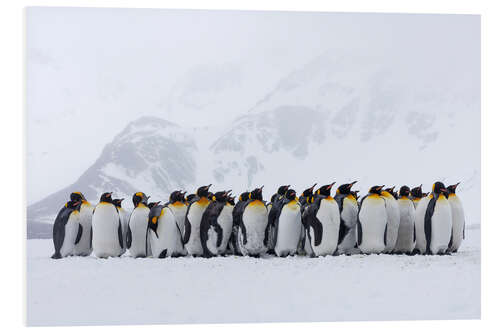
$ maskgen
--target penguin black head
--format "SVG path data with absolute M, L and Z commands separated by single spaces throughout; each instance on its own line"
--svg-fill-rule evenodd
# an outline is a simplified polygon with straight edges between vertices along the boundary
M 396 198 L 396 193 L 394 192 L 395 186 L 394 186 L 390 188 L 385 188 L 384 191 L 388 192 L 390 194 L 395 198 Z
M 303 191 L 302 196 L 304 197 L 308 197 L 312 196 L 314 192 L 314 188 L 317 184 L 316 182 L 315 184 L 308 188 Z
M 73 201 L 86 201 L 86 199 L 82 193 L 80 192 L 74 192 L 70 194 L 70 200 Z
M 159 202 L 152 202 L 147 204 L 148 208 L 152 209 L 153 208 L 157 206 L 158 206 L 161 201 L 157 201 Z
M 285 195 L 286 191 L 289 189 L 290 185 L 283 185 L 278 188 L 277 194 L 279 194 L 281 196 Z
M 124 199 L 124 198 L 120 199 L 113 199 L 112 202 L 116 207 L 120 207 L 121 209 L 121 204 Z
M 70 200 L 72 201 L 68 201 L 65 205 L 65 207 L 70 209 L 73 210 L 80 210 L 80 209 L 82 202 L 83 201 L 77 200 Z
M 100 198 L 100 202 L 103 202 L 112 203 L 112 192 L 106 192 L 102 194 Z
M 239 201 L 240 201 L 244 202 L 249 200 L 249 198 L 250 192 L 243 192 L 239 197 Z
M 232 191 L 218 191 L 213 195 L 214 199 L 212 200 L 219 202 L 227 202 L 228 198 L 228 194 Z
M 358 182 L 356 181 L 354 181 L 354 182 L 346 184 L 339 186 L 336 193 L 346 195 L 350 194 L 352 186 L 356 183 Z
M 272 204 L 273 203 L 276 202 L 279 198 L 280 195 L 278 193 L 274 193 L 276 194 L 273 194 L 270 200 Z
M 229 196 L 227 201 L 230 205 L 235 206 L 235 196 Z
M 385 185 L 380 185 L 382 186 L 372 186 L 369 191 L 370 194 L 378 194 L 380 195 L 382 190 L 384 186 Z
M 190 194 L 186 197 L 186 201 L 189 203 L 192 201 L 196 198 L 196 194 Z
M 179 190 L 176 190 L 171 193 L 169 201 L 170 203 L 181 202 L 183 203 L 185 200 L 184 196 L 186 192 L 183 192 Z
M 455 194 L 455 193 L 457 187 L 460 183 L 460 182 L 454 185 L 449 185 L 447 188 L 449 194 Z
M 213 185 L 211 184 L 210 184 L 206 186 L 202 186 L 198 188 L 196 193 L 198 197 L 209 197 L 209 188 Z
M 435 182 L 432 187 L 432 192 L 439 195 L 439 194 L 443 193 L 447 193 L 447 190 L 445 186 L 442 182 L 438 181 L 439 182 Z
M 296 197 L 296 191 L 292 189 L 288 189 L 285 193 L 285 198 L 289 200 L 294 200 Z
M 139 204 L 140 203 L 147 205 L 149 197 L 150 196 L 146 196 L 143 192 L 136 192 L 133 197 L 132 199 L 133 201 L 134 207 L 137 207 Z
M 410 193 L 410 188 L 408 186 L 404 185 L 403 187 L 402 185 L 399 191 L 399 196 L 402 197 L 408 197 Z
M 335 183 L 335 182 L 332 183 L 328 185 L 325 185 L 319 188 L 316 192 L 316 194 L 327 196 L 330 196 L 331 192 L 331 189 Z
M 263 200 L 262 191 L 262 190 L 264 186 L 262 186 L 262 187 L 254 189 L 249 195 L 249 199 L 254 200 Z
M 422 198 L 422 183 L 420 186 L 412 188 L 411 191 L 411 193 L 412 197 L 417 198 Z

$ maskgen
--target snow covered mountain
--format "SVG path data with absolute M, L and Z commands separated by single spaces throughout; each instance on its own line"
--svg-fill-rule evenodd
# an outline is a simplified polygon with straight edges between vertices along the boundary
M 421 73 L 418 69 L 396 66 L 389 68 L 379 66 L 376 58 L 348 57 L 327 53 L 281 79 L 276 86 L 249 110 L 242 110 L 240 117 L 227 123 L 221 118 L 218 125 L 202 128 L 183 128 L 159 118 L 143 117 L 131 123 L 106 146 L 97 160 L 74 184 L 28 207 L 29 237 L 42 237 L 39 231 L 34 232 L 36 223 L 51 222 L 71 191 L 80 190 L 94 203 L 103 191 L 114 191 L 118 197 L 129 198 L 134 191 L 143 190 L 155 200 L 166 200 L 169 192 L 179 187 L 191 191 L 201 184 L 214 183 L 217 189 L 231 189 L 236 193 L 265 184 L 265 196 L 270 196 L 280 184 L 291 184 L 299 191 L 315 183 L 344 182 L 358 180 L 357 188 L 364 192 L 373 184 L 417 186 L 422 183 L 428 192 L 433 181 L 440 180 L 449 183 L 461 182 L 458 193 L 463 199 L 469 224 L 478 224 L 480 219 L 480 128 L 479 81 L 461 79 L 467 73 L 453 72 L 456 77 L 446 77 L 436 84 L 432 73 Z M 200 102 L 222 105 L 223 94 L 212 94 L 205 84 L 190 95 L 180 90 L 173 95 L 172 105 L 182 109 L 181 104 Z M 227 85 L 235 78 L 222 79 L 220 84 Z
M 51 237 L 51 225 L 58 211 L 69 198 L 69 194 L 74 191 L 81 191 L 91 202 L 95 203 L 103 192 L 112 191 L 114 197 L 130 198 L 130 194 L 140 190 L 152 196 L 155 200 L 166 200 L 171 190 L 175 188 L 183 188 L 188 184 L 193 183 L 195 178 L 196 162 L 194 155 L 197 148 L 194 140 L 187 132 L 174 124 L 162 119 L 150 117 L 142 117 L 131 123 L 121 132 L 116 136 L 112 142 L 106 145 L 96 162 L 90 167 L 71 185 L 28 207 L 28 238 Z M 132 206 L 128 199 L 124 203 L 124 207 Z

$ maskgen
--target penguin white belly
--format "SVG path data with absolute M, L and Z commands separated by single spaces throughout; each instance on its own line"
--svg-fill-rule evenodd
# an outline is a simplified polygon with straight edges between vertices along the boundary
M 407 198 L 404 197 L 397 200 L 399 206 L 400 212 L 400 222 L 397 241 L 394 250 L 396 252 L 407 253 L 411 253 L 415 246 L 415 210 L 413 202 Z
M 110 203 L 99 203 L 96 207 L 92 219 L 92 244 L 93 252 L 96 257 L 110 257 L 119 256 L 122 252 L 122 248 L 120 245 L 118 235 L 119 219 L 119 215 L 114 205 Z
M 169 209 L 173 212 L 175 219 L 181 235 L 181 240 L 184 235 L 184 228 L 185 224 L 184 223 L 186 216 L 187 209 L 187 205 L 179 202 L 175 202 L 177 203 L 170 204 L 168 205 Z M 187 253 L 186 249 L 185 248 L 183 244 L 182 248 L 181 255 L 186 255 Z
M 432 225 L 431 239 L 430 250 L 432 254 L 441 254 L 446 252 L 451 238 L 452 224 L 452 216 L 450 204 L 444 195 L 440 195 L 435 205 L 434 212 L 431 219 Z
M 120 207 L 118 207 L 118 210 L 120 219 L 122 234 L 123 243 L 124 241 L 125 243 L 127 230 L 128 228 L 129 218 L 130 214 L 122 208 Z M 126 250 L 126 246 L 124 246 L 122 250 L 122 252 L 123 254 Z
M 389 253 L 393 251 L 397 241 L 400 221 L 400 214 L 399 207 L 397 202 L 393 196 L 389 194 L 383 197 L 386 202 L 387 218 L 387 225 L 386 246 L 384 252 Z
M 426 247 L 425 224 L 425 216 L 428 204 L 430 200 L 430 196 L 428 196 L 423 198 L 418 202 L 417 207 L 415 213 L 415 221 L 416 243 L 415 248 L 423 255 L 426 251 Z
M 319 209 L 316 214 L 316 217 L 322 225 L 322 238 L 321 242 L 317 247 L 315 244 L 315 240 L 314 233 L 311 227 L 309 231 L 311 247 L 315 255 L 318 256 L 333 255 L 337 248 L 340 224 L 340 214 L 337 202 L 332 198 L 326 198 L 321 200 Z
M 384 236 L 387 224 L 387 213 L 385 205 L 385 200 L 380 197 L 368 197 L 364 199 L 359 212 L 359 220 L 361 228 L 362 229 L 357 231 L 361 234 L 361 244 L 358 244 L 359 249 L 364 253 L 379 253 L 383 252 L 386 246 L 384 240 Z
M 452 240 L 451 245 L 448 249 L 452 252 L 456 252 L 459 248 L 464 238 L 465 219 L 463 207 L 461 201 L 455 194 L 451 194 L 448 200 L 450 205 L 452 216 Z
M 344 238 L 338 246 L 338 254 L 350 253 L 349 254 L 353 253 L 356 245 L 357 236 L 356 227 L 358 211 L 358 207 L 357 202 L 349 198 L 345 198 L 343 202 L 343 209 L 341 215 L 341 217 L 345 223 L 347 230 Z
M 74 250 L 74 255 L 82 256 L 86 256 L 90 255 L 92 251 L 91 240 L 91 231 L 92 221 L 93 207 L 90 203 L 86 202 L 82 204 L 80 210 L 80 224 L 82 227 L 82 233 L 79 242 L 75 245 Z
M 153 230 L 149 229 L 149 240 L 150 238 L 152 256 L 156 258 L 178 256 L 183 254 L 183 247 L 180 233 L 178 228 L 176 219 L 172 211 L 168 207 L 164 207 L 157 221 L 157 227 L 156 234 Z
M 231 204 L 226 204 L 223 208 L 216 222 L 221 226 L 223 233 L 222 231 L 223 236 L 221 244 L 214 253 L 223 254 L 226 252 L 229 240 L 232 230 L 233 222 L 232 213 L 234 208 Z
M 147 233 L 149 212 L 151 210 L 146 206 L 141 204 L 132 211 L 129 222 L 129 227 L 131 232 L 131 236 L 132 241 L 129 250 L 130 255 L 134 257 L 147 257 L 149 253 L 148 252 L 149 238 Z
M 75 210 L 71 213 L 65 226 L 65 234 L 63 243 L 61 247 L 60 252 L 61 256 L 64 257 L 71 255 L 74 253 L 75 242 L 77 235 L 79 227 L 80 220 L 80 216 L 79 212 Z
M 192 204 L 189 209 L 187 216 L 191 226 L 191 230 L 188 242 L 184 245 L 189 255 L 203 255 L 203 249 L 201 244 L 200 233 L 200 226 L 203 214 L 210 202 L 205 198 L 203 198 L 198 201 Z
M 247 242 L 245 244 L 241 228 L 240 230 L 238 239 L 240 248 L 243 255 L 258 255 L 263 254 L 267 251 L 267 247 L 264 244 L 265 232 L 266 226 L 267 228 L 268 216 L 267 207 L 260 201 L 256 200 L 251 202 L 246 206 L 242 216 L 242 223 L 244 224 L 246 231 L 246 238 Z
M 275 248 L 274 248 L 276 255 L 280 256 L 295 255 L 299 245 L 301 235 L 302 227 L 300 207 L 297 201 L 291 201 L 291 202 L 283 206 L 279 218 Z

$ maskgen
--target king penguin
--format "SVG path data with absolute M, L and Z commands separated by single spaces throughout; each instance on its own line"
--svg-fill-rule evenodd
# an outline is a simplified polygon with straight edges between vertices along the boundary
M 399 207 L 400 215 L 400 221 L 397 240 L 394 250 L 394 253 L 399 254 L 412 254 L 415 247 L 416 236 L 415 235 L 415 208 L 413 202 L 409 199 L 410 193 L 410 188 L 407 186 L 402 186 L 399 191 L 399 194 L 397 202 Z
M 53 227 L 53 240 L 55 252 L 52 256 L 53 259 L 59 259 L 73 254 L 75 245 L 80 239 L 82 231 L 82 227 L 80 224 L 80 215 L 79 211 L 81 204 L 81 200 L 77 200 L 73 201 L 68 201 L 60 211 L 56 217 Z
M 312 202 L 304 212 L 306 231 L 310 241 L 314 256 L 321 256 L 332 255 L 336 252 L 338 241 L 340 226 L 340 212 L 337 202 L 331 196 L 331 189 L 335 183 L 334 181 L 332 184 L 322 186 L 311 199 Z
M 176 190 L 171 193 L 167 206 L 172 212 L 174 214 L 178 227 L 182 241 L 184 233 L 184 225 L 185 227 L 184 221 L 186 216 L 188 205 L 187 199 L 185 197 L 186 191 Z M 187 252 L 183 244 L 182 249 L 182 255 L 186 255 Z
M 219 255 L 224 255 L 226 252 L 229 239 L 232 231 L 233 221 L 232 215 L 233 207 L 228 201 L 230 191 L 220 191 L 215 193 L 212 201 L 204 212 L 202 218 L 200 225 L 200 238 L 203 250 L 204 257 L 211 257 Z
M 120 219 L 118 210 L 112 202 L 112 192 L 106 192 L 101 195 L 100 201 L 96 206 L 92 218 L 92 246 L 94 255 L 101 258 L 114 257 L 120 256 L 123 252 L 123 240 Z
M 81 236 L 78 242 L 75 244 L 73 254 L 77 256 L 87 256 L 91 254 L 92 250 L 91 242 L 91 238 L 92 216 L 94 208 L 92 204 L 87 201 L 84 195 L 80 192 L 73 192 L 70 196 L 71 201 L 81 201 L 81 205 L 79 210 L 81 230 Z
M 268 210 L 268 223 L 266 229 L 264 241 L 267 247 L 270 254 L 274 254 L 274 250 L 276 239 L 276 229 L 277 217 L 282 208 L 283 201 L 285 193 L 289 189 L 290 185 L 284 185 L 279 187 L 276 193 L 272 195 L 270 202 L 267 206 Z
M 361 201 L 358 216 L 358 226 L 357 230 L 358 236 L 358 247 L 362 253 L 369 254 L 375 253 L 378 254 L 384 251 L 386 247 L 387 217 L 386 203 L 381 194 L 383 186 L 374 186 L 370 188 L 369 192 Z
M 458 251 L 463 239 L 465 239 L 465 220 L 463 207 L 461 201 L 455 192 L 457 187 L 460 183 L 456 183 L 458 184 L 448 186 L 447 190 L 449 194 L 448 199 L 451 208 L 452 216 L 452 236 L 449 244 L 448 251 L 453 253 Z
M 188 207 L 184 223 L 185 224 L 184 229 L 183 242 L 188 254 L 192 256 L 199 256 L 203 255 L 203 250 L 200 238 L 200 226 L 203 214 L 206 209 L 211 202 L 208 197 L 211 184 L 210 185 L 199 187 L 196 193 L 197 197 L 191 201 Z
M 443 183 L 438 181 L 433 184 L 432 193 L 428 196 L 421 200 L 417 207 L 416 218 L 416 233 L 417 247 L 421 254 L 446 254 L 451 237 L 452 225 L 452 214 L 450 205 L 446 197 L 447 190 Z M 424 207 L 426 212 L 423 213 Z M 429 198 L 425 201 L 423 200 Z
M 175 216 L 171 209 L 166 205 L 160 205 L 151 206 L 148 219 L 148 236 L 151 246 L 151 253 L 154 258 L 177 257 L 184 254 L 184 250 L 182 242 L 181 233 Z
M 398 235 L 400 220 L 400 213 L 398 204 L 396 200 L 394 191 L 394 187 L 384 189 L 381 193 L 381 197 L 385 200 L 386 204 L 387 216 L 387 227 L 386 244 L 385 253 L 390 253 L 393 251 L 396 244 Z
M 263 187 L 254 189 L 249 195 L 249 200 L 245 203 L 239 227 L 238 238 L 237 237 L 239 248 L 244 256 L 248 256 L 259 257 L 267 252 L 267 247 L 264 241 L 268 218 L 268 211 L 266 205 L 263 200 L 262 191 Z
M 274 225 L 274 239 L 271 244 L 274 244 L 274 251 L 278 257 L 293 256 L 298 252 L 302 228 L 301 213 L 301 208 L 295 190 L 288 188 L 281 200 L 280 208 L 276 215 Z
M 127 231 L 126 242 L 127 247 L 131 256 L 136 258 L 141 257 L 147 257 L 151 252 L 148 234 L 147 232 L 150 208 L 148 206 L 148 201 L 149 197 L 142 192 L 136 192 L 133 196 L 132 200 L 134 205 L 134 210 L 131 212 Z
M 356 230 L 358 211 L 358 204 L 357 200 L 351 191 L 353 185 L 357 183 L 357 181 L 342 185 L 338 187 L 334 199 L 336 200 L 339 207 L 340 215 L 340 225 L 339 232 L 337 253 L 349 255 L 359 253 L 359 251 L 356 247 L 357 235 Z
M 240 226 L 244 208 L 246 203 L 249 199 L 250 192 L 243 192 L 239 197 L 238 201 L 234 207 L 232 212 L 233 220 L 233 227 L 228 246 L 228 253 L 236 255 L 242 255 L 241 251 L 239 247 L 238 240 L 239 226 Z

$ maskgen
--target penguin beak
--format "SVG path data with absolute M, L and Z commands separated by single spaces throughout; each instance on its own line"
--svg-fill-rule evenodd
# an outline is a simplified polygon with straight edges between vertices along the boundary
M 353 185 L 357 183 L 357 181 L 355 181 L 351 183 L 348 185 L 349 190 L 350 189 L 351 189 Z
M 309 188 L 307 189 L 313 191 L 315 187 L 317 184 L 316 182 L 314 185 L 313 185 Z
M 213 184 L 210 184 L 206 186 L 207 191 L 212 185 Z
M 264 185 L 258 189 L 260 190 L 258 191 L 262 192 L 262 191 L 264 187 Z
M 378 186 L 377 189 L 378 190 L 382 190 L 385 185 L 380 185 L 382 186 Z
M 111 197 L 111 196 L 113 192 L 108 192 L 110 193 L 106 194 L 106 197 Z
M 331 183 L 327 188 L 329 190 L 332 188 L 335 183 L 335 182 Z

